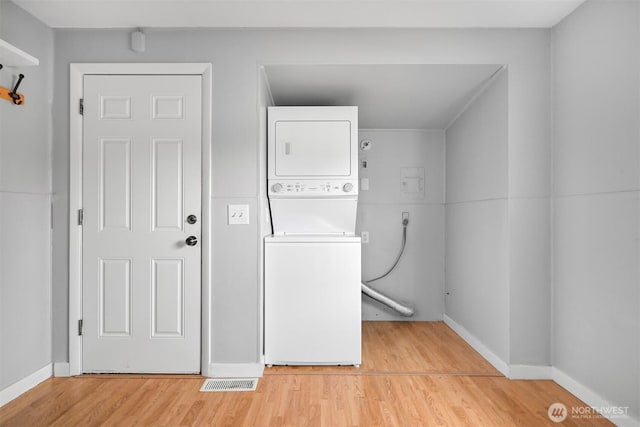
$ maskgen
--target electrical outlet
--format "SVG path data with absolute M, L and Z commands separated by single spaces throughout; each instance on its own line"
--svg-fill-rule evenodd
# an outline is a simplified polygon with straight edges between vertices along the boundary
M 409 212 L 402 212 L 402 219 L 404 222 L 405 218 L 407 220 L 409 220 Z
M 249 205 L 231 205 L 231 203 L 228 207 L 228 225 L 244 225 L 249 224 Z
M 361 232 L 361 241 L 364 245 L 365 244 L 369 243 L 369 233 L 368 231 L 365 231 Z

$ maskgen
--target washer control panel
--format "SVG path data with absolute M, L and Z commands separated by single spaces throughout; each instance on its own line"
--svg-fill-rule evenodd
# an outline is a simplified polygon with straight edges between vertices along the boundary
M 282 196 L 286 197 L 305 196 L 333 196 L 358 195 L 357 180 L 281 180 L 275 181 L 269 181 L 268 196 Z

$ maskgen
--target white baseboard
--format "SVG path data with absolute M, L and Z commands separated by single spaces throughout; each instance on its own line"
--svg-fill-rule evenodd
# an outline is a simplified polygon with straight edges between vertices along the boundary
M 52 364 L 49 364 L 34 372 L 28 376 L 0 391 L 0 407 L 1 407 L 8 403 L 39 384 L 52 376 Z
M 264 368 L 264 363 L 246 363 L 242 364 L 230 363 L 213 363 L 209 365 L 209 372 L 204 376 L 219 378 L 255 378 L 263 376 Z
M 508 377 L 511 379 L 516 379 L 523 380 L 521 379 L 532 380 L 547 380 L 552 379 L 552 366 L 526 365 L 509 365 L 509 373 Z
M 70 364 L 67 362 L 57 362 L 53 364 L 53 376 L 56 377 L 69 377 L 70 375 Z
M 601 409 L 600 413 L 617 426 L 624 427 L 640 426 L 640 420 L 634 419 L 626 413 L 626 408 L 612 404 L 592 390 L 554 366 L 516 365 L 509 365 L 502 360 L 477 339 L 474 335 L 445 314 L 442 318 L 446 324 L 459 335 L 499 371 L 510 379 L 551 379 L 581 400 L 589 407 Z M 576 413 L 575 417 L 585 417 L 584 413 Z M 572 408 L 568 408 L 570 418 L 572 415 Z
M 589 406 L 595 408 L 602 408 L 606 410 L 608 408 L 618 408 L 618 406 L 611 403 L 589 388 L 554 366 L 552 369 L 552 379 L 558 384 L 587 404 Z M 608 414 L 603 412 L 602 415 L 606 417 L 610 421 L 616 425 L 623 427 L 640 426 L 640 420 L 634 419 L 627 414 L 623 415 Z M 570 418 L 571 415 L 571 408 L 568 408 Z
M 467 330 L 445 314 L 443 319 L 446 324 L 459 335 L 499 371 L 505 376 L 509 377 L 509 367 L 507 363 L 501 359 L 472 334 Z

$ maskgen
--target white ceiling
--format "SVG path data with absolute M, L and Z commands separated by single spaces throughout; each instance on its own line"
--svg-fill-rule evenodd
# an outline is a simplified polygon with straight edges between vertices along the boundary
M 55 28 L 118 28 L 151 27 L 159 28 L 204 27 L 232 28 L 253 27 L 272 28 L 276 27 L 355 28 L 551 28 L 571 12 L 585 0 L 11 0 L 48 25 Z
M 266 66 L 265 70 L 275 105 L 279 106 L 328 105 L 355 105 L 359 107 L 359 128 L 364 129 L 445 129 L 488 83 L 502 65 L 307 65 L 299 66 L 283 65 L 279 66 Z

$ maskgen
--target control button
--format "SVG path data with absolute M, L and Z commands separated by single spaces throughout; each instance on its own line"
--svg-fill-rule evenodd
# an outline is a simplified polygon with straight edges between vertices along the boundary
M 277 193 L 283 190 L 283 186 L 279 183 L 277 183 L 272 186 L 272 191 L 275 193 Z
M 349 183 L 345 183 L 347 184 L 344 184 L 343 189 L 344 192 L 351 192 L 353 189 L 353 184 Z

